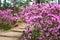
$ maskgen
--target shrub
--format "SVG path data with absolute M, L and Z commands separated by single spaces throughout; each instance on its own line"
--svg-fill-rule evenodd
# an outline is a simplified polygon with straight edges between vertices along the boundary
M 20 18 L 17 13 L 12 14 L 14 13 L 12 11 L 14 10 L 8 9 L 4 10 L 0 10 L 0 21 L 1 27 L 0 28 L 3 27 L 3 25 L 10 26 L 11 26 L 18 22 L 19 20 L 20 22 Z M 4 27 L 5 27 L 6 26 L 4 26 Z
M 22 39 L 20 40 L 26 40 L 24 39 L 29 40 L 60 40 L 60 4 L 56 4 L 52 3 L 48 4 L 40 3 L 42 4 L 37 4 L 33 3 L 30 7 L 27 7 L 22 11 L 20 15 L 21 15 L 21 17 L 25 19 L 25 22 L 31 25 L 34 25 L 35 29 L 33 30 L 28 29 L 25 33 L 24 31 L 24 35 Z

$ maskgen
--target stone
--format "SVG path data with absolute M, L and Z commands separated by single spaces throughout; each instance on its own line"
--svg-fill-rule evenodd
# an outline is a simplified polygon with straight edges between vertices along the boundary
M 0 36 L 11 37 L 19 37 L 24 33 L 14 32 L 7 32 L 5 33 L 0 33 Z
M 0 37 L 0 40 L 18 40 L 18 38 L 14 38 L 4 37 Z

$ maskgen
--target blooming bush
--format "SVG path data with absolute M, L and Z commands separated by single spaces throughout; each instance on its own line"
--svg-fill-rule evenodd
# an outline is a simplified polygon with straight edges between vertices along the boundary
M 9 26 L 13 25 L 20 20 L 20 18 L 17 13 L 14 13 L 14 15 L 11 9 L 6 9 L 8 10 L 0 10 L 0 24 L 1 26 L 6 25 L 10 25 Z M 1 24 L 2 24 L 3 25 L 1 25 Z
M 34 25 L 35 29 L 34 27 L 34 31 L 33 29 L 29 29 L 24 32 L 24 35 L 22 39 L 20 40 L 26 40 L 24 39 L 29 40 L 60 40 L 60 4 L 56 4 L 52 3 L 48 4 L 40 3 L 42 4 L 37 4 L 33 3 L 30 7 L 26 7 L 21 13 L 22 14 L 20 14 L 22 18 L 24 18 L 26 23 L 33 25 Z

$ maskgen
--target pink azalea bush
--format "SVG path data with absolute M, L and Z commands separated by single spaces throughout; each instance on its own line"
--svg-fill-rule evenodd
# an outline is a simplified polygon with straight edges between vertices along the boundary
M 24 35 L 21 40 L 60 40 L 60 4 L 53 4 L 55 3 L 46 4 L 42 3 L 38 4 L 33 3 L 30 7 L 27 7 L 21 12 L 20 16 L 25 19 L 25 22 L 31 25 L 34 25 L 35 29 L 33 30 L 34 29 L 29 29 L 24 32 Z
M 12 25 L 14 25 L 14 23 L 18 21 L 19 19 L 20 21 L 20 18 L 17 13 L 12 14 L 14 13 L 12 11 L 14 10 L 8 9 L 5 10 L 0 10 L 0 24 Z

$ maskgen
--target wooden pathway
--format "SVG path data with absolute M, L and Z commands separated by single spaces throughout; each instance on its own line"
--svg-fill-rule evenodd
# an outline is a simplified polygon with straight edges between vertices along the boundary
M 11 30 L 7 31 L 2 31 L 4 32 L 0 31 L 0 40 L 18 40 L 18 39 L 23 33 L 24 30 L 25 32 L 25 27 L 23 27 L 27 24 L 23 23 L 20 23 L 18 27 L 12 28 Z

